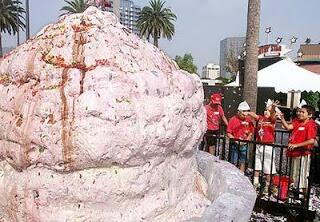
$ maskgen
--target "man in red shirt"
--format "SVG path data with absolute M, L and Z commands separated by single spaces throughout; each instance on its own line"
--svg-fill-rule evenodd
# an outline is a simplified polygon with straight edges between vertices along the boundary
M 219 136 L 220 134 L 219 130 L 220 128 L 220 118 L 221 118 L 226 126 L 228 126 L 228 122 L 225 116 L 223 109 L 221 105 L 222 98 L 220 94 L 212 94 L 210 103 L 209 104 L 205 106 L 207 113 L 207 132 L 205 136 L 205 137 L 207 141 L 208 149 L 209 153 L 213 155 L 215 154 L 216 140 L 215 136 Z
M 310 156 L 314 145 L 317 132 L 317 127 L 312 117 L 314 113 L 314 108 L 308 105 L 304 105 L 298 110 L 297 114 L 297 118 L 294 119 L 290 125 L 284 119 L 282 115 L 281 120 L 284 127 L 288 130 L 292 131 L 289 141 L 287 153 L 287 156 L 292 159 L 290 174 L 293 181 L 293 187 L 298 188 L 303 190 L 305 195 L 307 190 L 308 184 L 308 179 L 310 168 L 310 163 L 311 159 Z
M 275 131 L 276 117 L 276 108 L 277 102 L 274 102 L 269 99 L 266 104 L 266 108 L 263 115 L 258 115 L 253 112 L 249 112 L 249 115 L 254 118 L 257 123 L 256 136 L 256 140 L 261 143 L 268 144 L 273 144 L 275 140 L 275 136 L 274 135 Z M 259 179 L 260 172 L 263 171 L 267 178 L 266 184 L 263 191 L 264 194 L 268 194 L 270 182 L 270 174 L 276 174 L 276 168 L 274 159 L 275 153 L 272 146 L 267 145 L 263 145 L 257 144 L 256 149 L 255 161 L 254 186 L 258 190 L 260 186 Z
M 252 120 L 248 117 L 248 113 L 250 110 L 250 108 L 246 101 L 240 103 L 238 107 L 238 111 L 237 114 L 230 119 L 229 122 L 227 129 L 227 136 L 231 139 L 246 140 L 251 140 L 253 135 L 254 127 Z M 231 140 L 231 162 L 236 165 L 239 165 L 241 171 L 244 172 L 245 170 L 245 164 L 247 159 L 247 155 L 248 145 L 247 143 L 237 141 L 233 141 Z

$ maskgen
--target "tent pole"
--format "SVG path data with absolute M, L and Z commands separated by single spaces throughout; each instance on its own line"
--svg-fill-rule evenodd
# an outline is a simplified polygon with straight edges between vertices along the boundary
M 290 107 L 292 109 L 293 109 L 294 101 L 294 97 L 295 93 L 294 95 L 295 91 L 294 90 L 290 91 L 291 96 Z

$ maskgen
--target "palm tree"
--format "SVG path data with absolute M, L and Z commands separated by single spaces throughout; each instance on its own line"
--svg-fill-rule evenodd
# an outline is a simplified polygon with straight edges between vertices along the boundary
M 174 25 L 175 24 L 171 23 L 177 19 L 176 15 L 168 8 L 164 8 L 165 1 L 157 0 L 152 0 L 148 3 L 151 5 L 143 8 L 141 12 L 137 21 L 137 26 L 140 31 L 140 37 L 145 36 L 149 40 L 150 36 L 153 38 L 155 47 L 158 47 L 158 41 L 161 36 L 170 40 L 171 40 L 173 35 L 175 31 Z
M 66 11 L 59 16 L 62 16 L 68 14 L 81 13 L 85 11 L 90 5 L 87 1 L 88 0 L 71 0 L 73 1 L 64 0 L 67 4 L 68 5 L 63 7 L 59 10 L 62 11 Z
M 21 3 L 19 0 L 0 0 L 0 58 L 2 55 L 2 38 L 1 33 L 16 34 L 17 30 L 18 31 L 19 27 L 24 30 L 25 26 L 23 14 L 25 13 L 25 11 L 21 6 L 20 7 Z
M 259 38 L 260 18 L 260 14 L 261 0 L 249 0 L 248 3 L 247 27 L 246 46 L 245 72 L 244 81 L 243 98 L 247 101 L 251 108 L 254 112 L 256 111 L 257 97 L 257 83 L 258 61 L 258 46 Z

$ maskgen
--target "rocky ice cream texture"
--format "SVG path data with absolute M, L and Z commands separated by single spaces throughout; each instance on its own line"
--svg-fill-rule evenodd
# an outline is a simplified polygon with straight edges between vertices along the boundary
M 207 198 L 207 184 L 198 171 L 194 150 L 198 145 L 206 128 L 205 114 L 203 106 L 203 89 L 198 77 L 180 70 L 176 66 L 164 53 L 132 33 L 119 23 L 113 14 L 90 7 L 83 13 L 62 17 L 57 23 L 46 26 L 39 34 L 4 57 L 0 60 L 0 214 L 6 221 L 107 221 L 169 221 L 181 221 L 201 215 L 210 202 Z

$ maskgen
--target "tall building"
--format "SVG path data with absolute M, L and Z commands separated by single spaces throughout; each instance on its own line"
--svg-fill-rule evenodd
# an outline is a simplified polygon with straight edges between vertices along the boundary
M 122 24 L 129 28 L 133 33 L 138 34 L 139 34 L 139 31 L 136 25 L 137 24 L 137 20 L 141 11 L 141 7 L 138 6 L 134 4 L 135 3 L 131 0 L 121 0 L 120 5 L 120 20 L 121 24 Z
M 228 78 L 230 78 L 232 74 L 227 72 L 226 68 L 227 62 L 228 61 L 227 58 L 228 56 L 232 56 L 236 58 L 238 58 L 244 50 L 244 45 L 246 41 L 246 38 L 244 37 L 230 37 L 228 38 L 223 39 L 225 40 L 220 41 L 220 73 L 221 77 Z
M 127 27 L 129 29 L 135 34 L 139 34 L 139 30 L 137 29 L 136 24 L 139 14 L 141 11 L 141 7 L 134 4 L 133 0 L 108 0 L 109 7 L 107 7 L 107 11 L 112 12 L 120 19 L 120 23 Z
M 208 63 L 207 65 L 202 68 L 202 73 L 201 78 L 204 79 L 211 79 L 213 80 L 219 77 L 220 77 L 220 66 L 212 63 Z
M 120 0 L 109 0 L 108 2 L 111 6 L 112 7 L 108 7 L 107 11 L 112 12 L 119 18 L 120 18 Z

